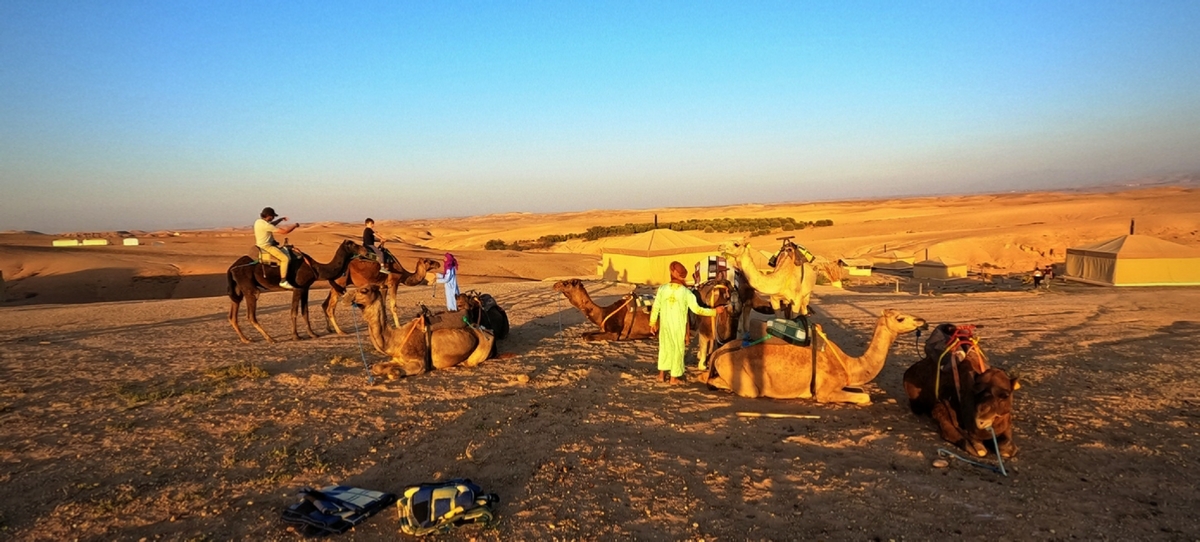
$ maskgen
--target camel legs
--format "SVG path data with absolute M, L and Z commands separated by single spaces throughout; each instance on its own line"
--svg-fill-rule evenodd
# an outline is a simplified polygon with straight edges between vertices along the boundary
M 239 338 L 244 343 L 251 343 L 250 339 L 242 332 L 238 323 L 238 310 L 240 307 L 240 301 L 231 301 L 231 307 L 229 311 L 228 318 Z
M 258 295 L 256 291 L 253 291 L 245 296 L 245 300 L 247 308 L 247 318 L 252 324 L 269 343 L 275 343 L 275 341 L 258 322 L 256 313 L 257 309 L 257 299 Z
M 299 292 L 299 306 L 300 312 L 304 318 L 308 333 L 311 338 L 316 338 L 318 335 L 313 328 L 311 323 L 309 307 L 309 289 L 305 288 Z
M 336 320 L 336 308 L 338 299 L 341 295 L 336 288 L 331 287 L 328 295 L 326 299 L 322 304 L 322 308 L 326 316 L 327 331 L 336 333 L 339 335 L 348 335 L 340 327 Z
M 395 328 L 401 327 L 399 320 L 396 298 L 396 294 L 400 283 L 400 279 L 397 274 L 392 274 L 387 277 L 386 283 L 387 287 L 387 306 L 391 313 L 393 322 Z
M 943 439 L 979 457 L 985 457 L 988 453 L 987 449 L 980 443 L 975 441 L 959 429 L 957 421 L 957 415 L 946 401 L 939 401 L 934 407 L 931 414 L 939 427 L 939 432 Z

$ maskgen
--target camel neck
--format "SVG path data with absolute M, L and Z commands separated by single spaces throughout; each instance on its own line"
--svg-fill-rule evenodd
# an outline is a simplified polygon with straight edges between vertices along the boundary
M 585 313 L 588 319 L 599 326 L 603 319 L 603 310 L 591 299 L 589 294 L 584 290 L 580 289 L 572 292 L 567 296 L 570 303 Z
M 891 346 L 896 337 L 895 333 L 887 327 L 886 323 L 881 319 L 877 323 L 871 340 L 865 353 L 854 361 L 858 362 L 850 364 L 850 384 L 855 385 L 861 385 L 874 379 L 882 369 L 884 365 Z

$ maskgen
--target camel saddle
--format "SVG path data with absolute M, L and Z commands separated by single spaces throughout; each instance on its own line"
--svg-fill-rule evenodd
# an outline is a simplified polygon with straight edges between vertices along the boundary
M 812 341 L 809 323 L 805 316 L 799 315 L 794 320 L 790 320 L 781 318 L 773 318 L 768 321 L 766 330 L 768 335 L 779 338 L 790 344 L 798 346 L 809 346 Z
M 248 255 L 258 263 L 270 266 L 274 266 L 278 267 L 279 263 L 276 257 L 256 245 L 248 251 Z M 289 245 L 280 245 L 278 248 L 288 255 L 290 262 L 296 262 L 300 260 L 300 252 Z

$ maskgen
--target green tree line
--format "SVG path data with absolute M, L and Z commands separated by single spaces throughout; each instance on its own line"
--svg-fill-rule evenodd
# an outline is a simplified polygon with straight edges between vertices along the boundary
M 813 227 L 826 227 L 834 225 L 832 220 L 800 221 L 790 217 L 777 217 L 773 218 L 741 218 L 691 219 L 684 221 L 659 223 L 658 227 L 678 231 L 702 231 L 706 233 L 749 233 L 753 235 L 767 235 L 774 231 L 793 231 Z M 597 240 L 602 238 L 637 234 L 656 229 L 653 222 L 607 226 L 594 226 L 581 233 L 557 234 L 542 236 L 535 240 L 521 240 L 508 243 L 499 239 L 490 240 L 485 245 L 485 250 L 527 250 L 548 248 L 558 243 L 574 239 Z

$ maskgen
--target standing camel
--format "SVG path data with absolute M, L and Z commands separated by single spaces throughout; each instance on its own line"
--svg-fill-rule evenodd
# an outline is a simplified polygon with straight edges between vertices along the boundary
M 700 316 L 693 314 L 689 315 L 692 329 L 697 332 L 699 369 L 703 370 L 707 367 L 706 362 L 715 347 L 736 338 L 738 321 L 732 311 L 720 311 L 714 316 Z M 708 308 L 723 306 L 730 307 L 733 300 L 733 288 L 730 282 L 724 279 L 712 279 L 697 286 L 694 291 L 700 306 Z
M 273 339 L 257 321 L 257 301 L 260 291 L 284 291 L 280 285 L 279 266 L 263 265 L 248 256 L 243 256 L 232 264 L 227 273 L 228 294 L 232 303 L 227 317 L 243 343 L 249 343 L 250 339 L 240 329 L 237 315 L 242 299 L 246 301 L 247 317 L 255 328 L 263 335 L 267 342 L 274 343 Z M 299 341 L 297 314 L 303 314 L 310 337 L 318 337 L 309 320 L 308 301 L 309 288 L 318 280 L 333 280 L 346 272 L 347 267 L 353 256 L 363 256 L 367 253 L 362 246 L 350 240 L 345 240 L 339 246 L 330 262 L 326 264 L 318 263 L 309 256 L 295 249 L 291 251 L 300 256 L 300 263 L 289 266 L 289 280 L 294 287 L 290 312 L 292 321 L 292 338 Z
M 777 256 L 774 271 L 763 271 L 751 255 L 751 250 L 748 243 L 737 243 L 731 249 L 723 250 L 726 256 L 745 277 L 750 285 L 756 290 L 770 297 L 771 306 L 778 317 L 789 318 L 793 311 L 801 315 L 808 315 L 808 307 L 817 276 L 815 269 L 801 256 L 797 253 L 794 246 L 785 245 Z M 743 325 L 748 323 L 748 312 L 743 310 L 742 320 Z
M 653 336 L 649 324 L 650 311 L 637 305 L 635 297 L 632 293 L 625 295 L 621 299 L 606 307 L 599 306 L 591 299 L 580 279 L 571 279 L 555 282 L 553 289 L 564 294 L 569 302 L 581 311 L 591 321 L 601 328 L 601 332 L 589 332 L 584 334 L 585 340 L 611 340 L 644 339 Z
M 387 291 L 387 306 L 391 313 L 394 327 L 400 326 L 396 303 L 396 295 L 399 285 L 416 286 L 423 283 L 427 274 L 441 267 L 441 263 L 436 260 L 418 257 L 414 272 L 409 272 L 396 260 L 388 261 L 388 274 L 380 272 L 380 261 L 356 258 L 349 263 L 346 273 L 330 280 L 330 292 L 322 306 L 326 316 L 327 330 L 342 335 L 346 334 L 337 323 L 335 313 L 339 297 L 344 295 L 348 286 L 353 285 L 360 287 L 371 285 L 384 285 Z

